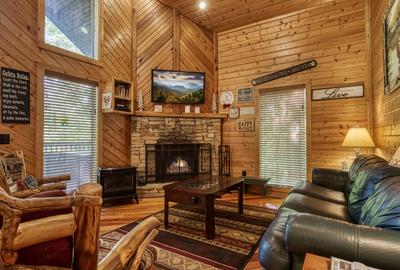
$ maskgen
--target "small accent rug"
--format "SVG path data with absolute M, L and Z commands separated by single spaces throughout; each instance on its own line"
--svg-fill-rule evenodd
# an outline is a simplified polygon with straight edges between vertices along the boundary
M 157 251 L 157 259 L 154 265 L 155 269 L 169 270 L 222 269 L 230 270 L 237 269 L 242 269 L 248 262 L 258 246 L 258 242 L 266 229 L 275 216 L 277 210 L 254 206 L 244 205 L 244 215 L 239 215 L 238 212 L 237 204 L 223 201 L 216 201 L 216 238 L 208 241 L 205 234 L 204 213 L 199 209 L 184 205 L 176 205 L 170 208 L 169 221 L 171 227 L 167 230 L 163 227 L 160 228 L 160 233 L 151 244 Z M 103 258 L 120 239 L 139 223 L 135 222 L 101 236 L 100 258 Z M 164 218 L 164 212 L 162 211 L 153 215 L 163 222 Z

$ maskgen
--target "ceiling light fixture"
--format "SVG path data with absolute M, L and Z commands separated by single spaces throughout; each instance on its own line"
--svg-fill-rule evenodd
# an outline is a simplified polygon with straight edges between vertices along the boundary
M 204 1 L 200 1 L 199 4 L 199 8 L 204 10 L 207 6 L 206 2 Z

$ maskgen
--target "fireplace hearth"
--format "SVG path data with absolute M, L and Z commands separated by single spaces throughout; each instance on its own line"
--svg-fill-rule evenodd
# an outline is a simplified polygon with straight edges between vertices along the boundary
M 161 143 L 157 144 L 146 144 L 146 162 L 145 173 L 146 183 L 159 183 L 178 180 L 191 176 L 203 174 L 211 174 L 211 144 L 198 144 L 186 143 L 170 144 Z

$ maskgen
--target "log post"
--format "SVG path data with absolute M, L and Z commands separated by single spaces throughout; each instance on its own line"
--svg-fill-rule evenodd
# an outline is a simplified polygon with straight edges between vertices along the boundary
M 74 269 L 96 270 L 98 262 L 99 240 L 100 220 L 101 204 L 96 206 L 89 206 L 75 207 L 74 213 L 77 223 L 77 228 L 74 239 Z M 76 195 L 101 196 L 102 192 L 102 187 L 98 184 L 90 183 L 79 186 L 76 192 Z

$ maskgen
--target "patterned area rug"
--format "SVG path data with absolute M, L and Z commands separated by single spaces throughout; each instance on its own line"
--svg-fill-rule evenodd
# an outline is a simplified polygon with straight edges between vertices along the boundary
M 244 205 L 244 215 L 238 215 L 237 205 L 229 202 L 217 201 L 215 206 L 216 208 L 216 237 L 212 240 L 207 240 L 205 234 L 204 215 L 201 210 L 187 206 L 181 205 L 176 205 L 170 209 L 169 221 L 171 226 L 167 231 L 162 227 L 159 234 L 151 244 L 157 251 L 157 259 L 154 266 L 155 269 L 169 270 L 222 269 L 230 270 L 237 269 L 242 269 L 247 263 L 258 246 L 258 241 L 268 226 L 275 216 L 276 210 L 253 206 Z M 136 226 L 139 222 L 135 222 L 121 228 L 106 234 L 101 237 L 102 240 L 100 252 L 100 258 L 102 258 L 108 253 L 115 243 Z M 154 214 L 161 222 L 164 218 L 164 211 Z

